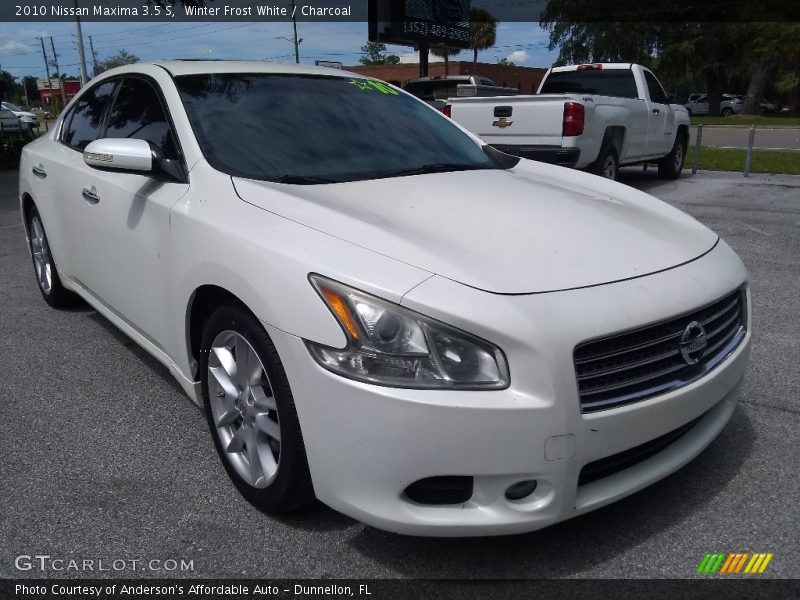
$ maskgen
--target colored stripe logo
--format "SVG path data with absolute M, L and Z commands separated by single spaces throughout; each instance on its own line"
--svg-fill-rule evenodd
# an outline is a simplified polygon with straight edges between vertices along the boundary
M 706 553 L 699 565 L 696 571 L 699 574 L 759 574 L 764 573 L 767 566 L 773 557 L 773 553 L 760 553 L 736 552 L 734 553 Z

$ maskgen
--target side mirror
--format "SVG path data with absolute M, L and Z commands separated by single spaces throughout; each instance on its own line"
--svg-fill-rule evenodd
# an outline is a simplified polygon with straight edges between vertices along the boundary
M 110 169 L 143 173 L 149 173 L 153 171 L 154 154 L 148 141 L 138 139 L 116 138 L 106 138 L 96 140 L 87 145 L 83 153 L 84 162 L 91 167 L 103 169 Z

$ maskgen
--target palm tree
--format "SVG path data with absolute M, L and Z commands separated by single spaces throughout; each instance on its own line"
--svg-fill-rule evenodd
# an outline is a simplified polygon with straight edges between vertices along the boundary
M 480 8 L 472 8 L 470 11 L 470 30 L 469 35 L 470 43 L 470 47 L 473 51 L 473 64 L 477 63 L 478 55 L 479 50 L 484 50 L 492 47 L 496 42 L 496 33 L 497 23 L 494 17 L 487 10 Z
M 439 57 L 444 58 L 445 66 L 445 75 L 449 75 L 449 57 L 457 55 L 461 49 L 442 46 L 438 46 L 436 47 L 432 47 L 430 51 L 434 55 Z

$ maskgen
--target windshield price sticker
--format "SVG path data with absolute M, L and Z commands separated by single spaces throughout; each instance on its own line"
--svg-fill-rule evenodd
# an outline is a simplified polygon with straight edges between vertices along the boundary
M 397 90 L 388 85 L 378 81 L 361 79 L 351 79 L 349 83 L 365 91 L 371 91 L 375 90 L 387 95 L 392 95 L 397 96 L 398 94 Z

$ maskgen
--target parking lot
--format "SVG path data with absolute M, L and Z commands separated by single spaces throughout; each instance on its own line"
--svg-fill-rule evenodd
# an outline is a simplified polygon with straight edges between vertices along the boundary
M 165 369 L 88 306 L 59 313 L 47 307 L 37 290 L 18 212 L 16 172 L 0 172 L 0 451 L 2 455 L 3 502 L 0 517 L 0 577 L 87 576 L 83 573 L 15 569 L 15 556 L 44 554 L 63 559 L 192 561 L 192 571 L 139 570 L 103 574 L 124 576 L 263 577 L 572 577 L 692 577 L 705 552 L 771 552 L 775 555 L 763 577 L 800 578 L 800 453 L 797 446 L 800 410 L 800 177 L 705 174 L 664 183 L 652 171 L 623 170 L 622 181 L 665 199 L 712 227 L 732 245 L 750 269 L 754 312 L 752 360 L 741 403 L 725 431 L 697 459 L 676 474 L 627 499 L 587 515 L 532 534 L 492 539 L 428 539 L 404 537 L 372 529 L 318 504 L 300 514 L 277 519 L 261 514 L 244 500 L 229 481 L 214 450 L 201 412 L 187 399 Z

